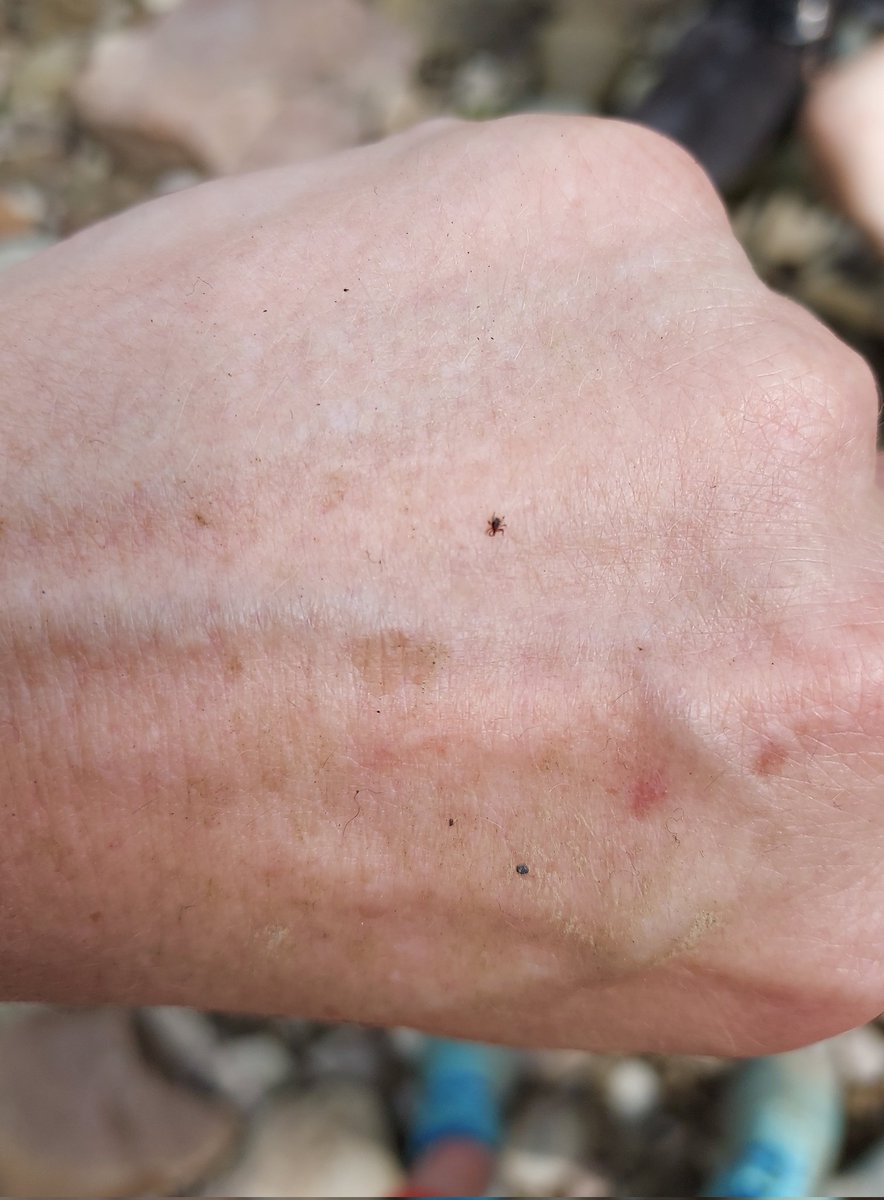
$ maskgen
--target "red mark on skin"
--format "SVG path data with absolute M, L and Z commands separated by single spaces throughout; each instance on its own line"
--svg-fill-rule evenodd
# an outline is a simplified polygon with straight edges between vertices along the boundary
M 654 771 L 639 776 L 632 789 L 631 795 L 630 808 L 634 816 L 643 820 L 665 801 L 668 789 L 660 771 Z
M 766 741 L 762 747 L 753 765 L 754 773 L 763 776 L 779 773 L 784 766 L 789 756 L 788 751 L 782 744 L 774 741 Z

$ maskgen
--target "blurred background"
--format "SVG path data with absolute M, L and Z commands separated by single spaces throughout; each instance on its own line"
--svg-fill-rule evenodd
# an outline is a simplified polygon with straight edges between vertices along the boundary
M 517 111 L 600 113 L 640 120 L 681 140 L 703 161 L 728 203 L 735 230 L 763 279 L 806 306 L 865 355 L 881 381 L 884 362 L 884 2 L 877 0 L 0 0 L 0 289 L 3 270 L 111 213 L 220 175 L 309 159 L 388 135 L 439 113 L 482 119 Z M 805 1052 L 739 1065 L 711 1059 L 516 1052 L 426 1039 L 409 1030 L 379 1030 L 169 1009 L 77 1010 L 0 1004 L 0 1193 L 43 1196 L 240 1195 L 877 1195 L 884 1192 L 884 1026 L 877 1023 Z

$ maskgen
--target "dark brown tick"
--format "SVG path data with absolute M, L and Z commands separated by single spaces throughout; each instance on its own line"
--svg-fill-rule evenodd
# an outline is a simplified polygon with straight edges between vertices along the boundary
M 488 536 L 493 537 L 500 533 L 505 533 L 506 527 L 504 518 L 495 514 L 488 522 L 486 533 Z

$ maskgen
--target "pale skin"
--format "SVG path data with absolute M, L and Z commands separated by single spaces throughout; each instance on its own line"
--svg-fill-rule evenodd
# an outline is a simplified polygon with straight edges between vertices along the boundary
M 810 317 L 757 281 L 700 169 L 665 140 L 629 126 L 578 118 L 532 117 L 475 126 L 444 123 L 320 164 L 221 182 L 150 205 L 79 236 L 0 279 L 0 805 L 0 990 L 6 999 L 181 1004 L 391 1024 L 524 1045 L 754 1054 L 806 1043 L 873 1017 L 884 1004 L 884 511 L 875 478 L 876 391 L 865 365 Z

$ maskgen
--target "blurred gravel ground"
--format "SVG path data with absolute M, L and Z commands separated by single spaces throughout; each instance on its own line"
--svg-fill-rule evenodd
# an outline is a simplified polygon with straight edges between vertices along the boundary
M 250 1186 L 268 1194 L 275 1178 L 289 1181 L 282 1192 L 306 1194 L 386 1194 L 401 1183 L 397 1163 L 412 1106 L 419 1039 L 410 1032 L 327 1027 L 291 1020 L 254 1020 L 171 1010 L 70 1012 L 33 1006 L 0 1005 L 0 1191 L 39 1195 L 246 1194 Z M 145 27 L 176 6 L 176 0 L 0 0 L 0 269 L 108 214 L 206 177 L 207 164 L 173 140 L 92 132 L 76 114 L 71 94 L 98 42 L 116 31 Z M 621 111 L 642 96 L 698 5 L 684 0 L 365 0 L 407 31 L 417 49 L 409 80 L 382 112 L 379 133 L 443 111 L 478 118 L 519 110 Z M 520 1057 L 507 1109 L 508 1131 L 496 1195 L 691 1195 L 708 1175 L 719 1131 L 719 1099 L 731 1068 L 713 1059 L 629 1058 L 558 1052 Z M 734 226 L 762 277 L 816 311 L 884 374 L 884 273 L 862 236 L 828 205 L 799 139 L 789 137 L 730 201 Z M 884 1037 L 872 1025 L 841 1040 L 836 1052 L 849 1116 L 845 1156 L 847 1160 L 884 1133 Z M 842 31 L 838 52 L 850 54 L 868 40 L 869 30 L 857 20 Z

